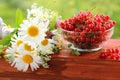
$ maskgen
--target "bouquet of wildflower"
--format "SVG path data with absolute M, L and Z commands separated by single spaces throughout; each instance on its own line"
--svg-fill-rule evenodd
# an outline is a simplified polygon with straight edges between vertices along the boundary
M 41 66 L 45 67 L 43 68 L 47 68 L 49 67 L 47 63 L 51 58 L 50 55 L 54 53 L 54 49 L 55 47 L 56 41 L 52 39 L 52 35 L 50 36 L 48 36 L 48 31 L 51 35 L 51 32 L 54 28 L 54 26 L 56 22 L 59 17 L 58 17 L 57 13 L 54 12 L 48 9 L 46 9 L 42 7 L 37 7 L 36 4 L 32 5 L 31 9 L 26 10 L 28 11 L 27 19 L 26 20 L 22 20 L 24 21 L 17 26 L 21 26 L 16 30 L 16 28 L 13 33 L 15 33 L 9 38 L 11 38 L 10 41 L 11 45 L 5 50 L 5 57 L 11 64 L 11 66 L 13 66 L 19 70 L 24 72 L 28 70 L 29 66 L 30 67 L 32 71 L 36 70 Z M 20 22 L 19 20 L 18 22 Z

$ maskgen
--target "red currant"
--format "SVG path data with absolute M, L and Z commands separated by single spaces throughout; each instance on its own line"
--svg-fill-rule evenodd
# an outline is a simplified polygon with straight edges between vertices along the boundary
M 78 44 L 79 48 L 90 49 L 94 48 L 98 48 L 101 43 L 107 39 L 106 36 L 107 35 L 110 33 L 105 31 L 111 28 L 115 25 L 115 22 L 109 19 L 111 18 L 107 15 L 99 14 L 101 15 L 94 15 L 90 12 L 80 12 L 75 16 L 73 17 L 63 21 L 60 24 L 61 28 L 63 28 L 64 29 L 72 32 L 72 30 L 74 35 L 71 35 L 71 32 L 69 35 L 70 35 L 72 40 L 71 39 L 71 43 L 73 39 L 75 41 L 73 41 L 76 46 Z M 120 53 L 119 49 L 112 49 L 108 50 L 106 51 L 108 52 L 102 53 L 104 56 L 107 54 L 107 56 L 111 56 L 111 54 L 115 53 L 119 54 L 117 53 Z M 64 34 L 65 34 L 67 39 L 68 35 L 68 34 L 66 34 L 68 32 L 64 32 Z M 79 41 L 80 43 L 79 45 L 78 43 Z M 68 39 L 70 39 L 69 37 Z M 78 38 L 75 38 L 76 37 Z M 115 58 L 115 55 L 114 56 Z
M 73 19 L 75 21 L 77 21 L 78 20 L 76 16 L 74 16 Z
M 89 24 L 89 28 L 92 29 L 95 27 L 91 24 Z
M 120 51 L 117 47 L 115 50 L 115 53 L 119 53 Z
M 80 33 L 81 37 L 85 37 L 85 32 L 82 32 Z
M 76 42 L 80 43 L 78 42 L 81 42 L 81 40 L 82 39 L 78 38 L 77 37 Z
M 106 17 L 105 15 L 105 19 L 108 20 L 111 18 L 107 15 Z
M 68 21 L 70 24 L 74 21 L 72 19 L 68 19 Z
M 65 25 L 63 22 L 60 22 L 60 26 L 63 28 Z
M 73 31 L 77 32 L 81 32 L 82 31 L 78 28 L 74 28 L 76 29 Z
M 105 58 L 103 59 L 107 58 L 107 54 L 105 52 L 101 52 L 99 56 L 101 58 Z
M 69 26 L 69 30 L 72 31 L 74 30 L 74 26 L 70 25 Z
M 100 29 L 104 32 L 106 29 L 107 28 L 103 27 Z

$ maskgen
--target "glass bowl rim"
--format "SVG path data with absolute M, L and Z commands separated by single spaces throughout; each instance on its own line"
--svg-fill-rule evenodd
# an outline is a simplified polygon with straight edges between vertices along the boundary
M 66 30 L 60 27 L 59 26 L 60 29 L 66 32 L 71 33 L 80 33 L 82 32 L 77 32 Z M 111 28 L 104 31 L 105 32 L 106 32 L 110 31 L 114 29 L 114 26 L 112 27 Z M 94 33 L 92 32 L 84 32 L 87 33 Z M 97 32 L 103 32 L 101 31 L 94 31 Z

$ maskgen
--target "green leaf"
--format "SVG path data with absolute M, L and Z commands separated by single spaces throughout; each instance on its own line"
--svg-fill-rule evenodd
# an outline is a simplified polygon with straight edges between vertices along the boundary
M 80 54 L 80 52 L 76 49 L 72 49 L 72 54 L 79 56 Z
M 70 48 L 72 45 L 73 44 L 68 44 L 68 48 Z
M 23 18 L 22 11 L 19 9 L 17 9 L 16 14 L 16 28 L 19 28 L 20 24 L 23 22 Z
M 49 30 L 53 30 L 55 27 L 56 20 L 56 16 L 55 15 L 50 23 L 49 28 Z
M 60 48 L 56 46 L 53 50 L 54 53 L 58 54 L 60 50 Z
M 4 45 L 0 45 L 0 55 L 4 47 L 2 46 Z
M 0 45 L 5 46 L 6 46 L 10 45 L 10 41 L 12 36 L 13 36 L 13 34 L 9 34 L 6 36 L 1 40 L 0 41 Z
M 13 35 L 18 33 L 18 28 L 14 28 L 14 31 L 12 33 Z
M 10 42 L 11 40 L 12 34 L 9 34 L 1 40 L 0 41 L 0 54 L 3 50 L 3 49 L 9 46 L 10 46 Z

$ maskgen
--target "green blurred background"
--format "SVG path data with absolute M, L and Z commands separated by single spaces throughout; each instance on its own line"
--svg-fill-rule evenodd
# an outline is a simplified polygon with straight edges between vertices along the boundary
M 43 7 L 48 8 L 58 12 L 58 14 L 62 16 L 62 19 L 66 19 L 73 16 L 74 15 L 79 11 L 87 11 L 87 10 L 91 11 L 96 14 L 101 13 L 103 13 L 110 16 L 112 20 L 115 20 L 116 21 L 116 25 L 114 29 L 114 36 L 113 34 L 112 38 L 119 39 L 120 39 L 120 27 L 119 29 L 120 25 L 120 0 L 0 0 L 0 17 L 2 17 L 3 18 L 5 23 L 8 24 L 10 24 L 13 28 L 15 25 L 15 15 L 17 8 L 20 8 L 23 12 L 25 19 L 27 14 L 27 10 L 26 9 L 30 8 L 33 3 L 38 3 L 38 6 L 45 6 Z

